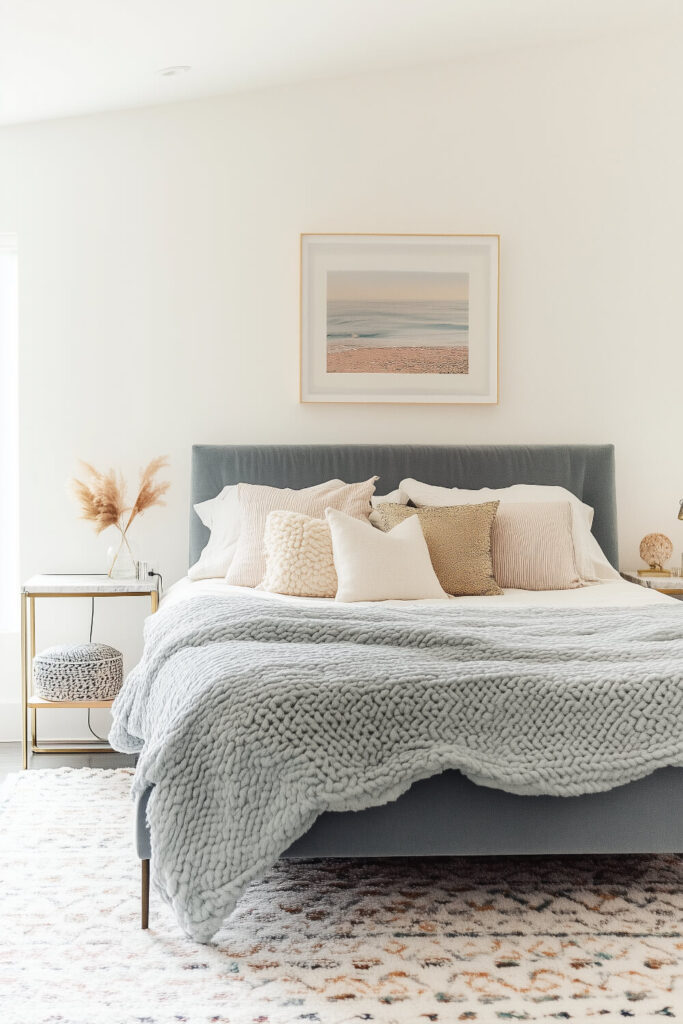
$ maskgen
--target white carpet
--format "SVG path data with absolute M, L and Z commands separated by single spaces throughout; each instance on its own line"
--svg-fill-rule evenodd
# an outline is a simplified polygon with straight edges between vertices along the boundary
M 13 775 L 3 796 L 0 824 L 0 1024 L 357 1024 L 448 1024 L 463 1021 L 491 1024 L 513 1021 L 683 1021 L 683 866 L 679 857 L 573 858 L 281 863 L 264 881 L 252 885 L 214 946 L 201 946 L 186 938 L 154 892 L 149 933 L 139 929 L 139 863 L 133 852 L 130 770 L 50 769 Z

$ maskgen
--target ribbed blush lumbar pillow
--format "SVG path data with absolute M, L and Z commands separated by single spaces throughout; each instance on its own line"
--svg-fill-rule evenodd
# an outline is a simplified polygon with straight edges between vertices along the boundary
M 433 568 L 419 518 L 411 516 L 387 533 L 382 533 L 371 526 L 332 509 L 327 509 L 326 516 L 331 529 L 334 563 L 338 579 L 336 600 L 346 602 L 397 600 L 447 599 Z
M 433 566 L 442 587 L 449 594 L 459 596 L 499 596 L 502 592 L 495 579 L 492 561 L 492 531 L 498 506 L 497 502 L 447 507 L 410 508 L 400 504 L 384 504 L 371 513 L 371 522 L 384 531 L 390 530 L 410 516 L 417 516 L 421 524 Z
M 235 553 L 226 576 L 226 583 L 255 588 L 263 579 L 266 567 L 264 544 L 264 535 L 267 517 L 271 511 L 282 510 L 295 511 L 323 519 L 327 507 L 342 510 L 353 517 L 367 522 L 371 509 L 370 500 L 375 488 L 375 476 L 366 481 L 348 484 L 338 480 L 328 481 L 312 487 L 298 490 L 240 483 L 238 489 L 240 508 L 241 530 Z
M 572 589 L 582 585 L 574 547 L 572 510 L 569 502 L 532 502 L 526 504 L 520 503 L 500 504 L 492 530 L 492 553 L 495 578 L 501 587 L 538 591 Z
M 259 589 L 287 595 L 307 597 L 334 598 L 337 591 L 337 576 L 334 565 L 330 527 L 326 521 L 297 512 L 278 510 L 268 513 L 264 537 L 266 572 Z

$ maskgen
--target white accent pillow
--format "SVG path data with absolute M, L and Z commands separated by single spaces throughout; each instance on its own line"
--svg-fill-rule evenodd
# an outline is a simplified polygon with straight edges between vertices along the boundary
M 362 522 L 334 509 L 327 509 L 326 516 L 331 532 L 334 563 L 338 579 L 337 601 L 346 602 L 397 600 L 447 599 L 434 570 L 418 516 L 412 515 L 386 533 L 371 528 L 367 522 Z
M 503 488 L 466 489 L 457 487 L 449 488 L 426 484 L 408 477 L 400 482 L 400 488 L 417 507 L 465 504 L 476 504 L 497 500 L 502 503 L 569 502 L 572 509 L 572 530 L 577 566 L 582 580 L 589 581 L 604 579 L 619 578 L 618 572 L 610 565 L 591 532 L 593 509 L 564 487 L 553 485 L 540 485 L 518 484 Z
M 228 485 L 214 498 L 194 505 L 194 509 L 202 522 L 211 531 L 209 540 L 202 551 L 198 560 L 188 571 L 189 578 L 194 580 L 225 577 L 235 552 L 240 532 L 240 510 L 237 485 Z
M 295 596 L 327 598 L 333 598 L 337 591 L 337 577 L 334 565 L 330 527 L 325 520 L 292 511 L 276 510 L 268 514 L 264 536 L 266 563 L 265 576 L 258 588 L 271 592 Z

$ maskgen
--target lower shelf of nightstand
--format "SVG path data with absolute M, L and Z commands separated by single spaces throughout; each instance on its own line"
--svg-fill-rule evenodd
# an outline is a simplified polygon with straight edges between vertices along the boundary
M 99 743 L 88 740 L 54 740 L 47 743 L 41 743 L 33 742 L 30 748 L 33 753 L 45 754 L 78 753 L 114 753 L 113 748 L 106 742 Z M 94 699 L 51 701 L 36 695 L 31 695 L 27 700 L 27 708 L 34 712 L 38 710 L 81 709 L 110 709 L 113 703 L 113 699 L 98 700 Z
M 35 754 L 94 754 L 115 753 L 114 749 L 107 744 L 92 744 L 87 740 L 82 741 L 74 740 L 67 741 L 54 741 L 48 745 L 32 744 L 30 748 L 31 752 Z
M 27 707 L 37 709 L 48 709 L 55 710 L 64 708 L 67 709 L 93 709 L 97 708 L 104 709 L 108 709 L 112 707 L 113 703 L 113 699 L 98 700 L 93 699 L 54 701 L 48 700 L 32 694 L 27 701 Z

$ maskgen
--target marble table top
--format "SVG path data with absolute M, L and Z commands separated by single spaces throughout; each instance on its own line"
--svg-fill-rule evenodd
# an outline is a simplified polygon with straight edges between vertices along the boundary
M 648 588 L 670 592 L 681 592 L 683 595 L 683 577 L 679 576 L 639 575 L 637 570 L 625 570 L 621 572 L 621 576 L 630 582 L 637 583 Z
M 145 580 L 129 579 L 112 579 L 105 574 L 37 574 L 25 581 L 22 587 L 22 592 L 29 595 L 52 594 L 71 594 L 76 595 L 81 593 L 92 594 L 150 594 L 158 589 L 158 577 Z

